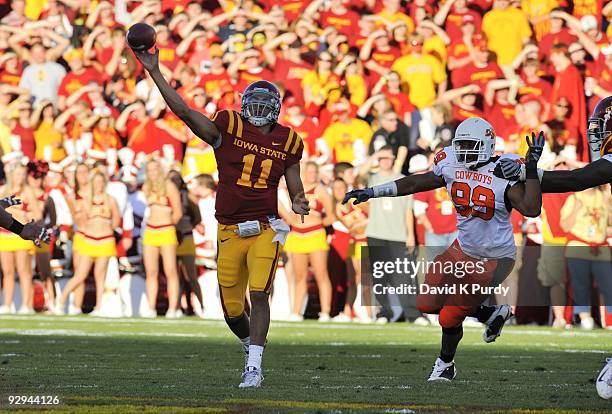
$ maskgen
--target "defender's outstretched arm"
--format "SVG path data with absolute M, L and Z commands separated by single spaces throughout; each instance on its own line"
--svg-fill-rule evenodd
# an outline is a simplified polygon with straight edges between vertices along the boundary
M 163 76 L 160 70 L 158 60 L 159 51 L 157 48 L 154 54 L 147 51 L 134 51 L 135 55 L 145 68 L 160 91 L 162 96 L 169 107 L 193 132 L 197 136 L 214 147 L 218 145 L 220 134 L 215 124 L 200 112 L 195 110 L 191 109 L 178 93 L 168 83 Z
M 600 159 L 581 168 L 573 170 L 564 170 L 544 171 L 541 182 L 542 192 L 547 193 L 558 193 L 582 191 L 589 188 L 595 187 L 609 183 L 612 183 L 612 163 L 604 159 Z
M 428 172 L 423 174 L 417 174 L 403 177 L 398 180 L 368 188 L 349 191 L 345 196 L 342 202 L 345 205 L 350 199 L 355 198 L 354 204 L 358 204 L 366 201 L 371 198 L 382 197 L 391 197 L 408 195 L 431 190 L 445 186 L 445 182 L 442 177 L 438 176 L 432 172 Z

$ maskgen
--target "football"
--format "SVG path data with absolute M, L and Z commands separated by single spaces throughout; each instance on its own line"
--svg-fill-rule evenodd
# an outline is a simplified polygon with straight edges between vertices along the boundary
M 128 44 L 131 49 L 138 51 L 143 50 L 147 50 L 151 48 L 155 45 L 156 39 L 156 33 L 154 28 L 149 25 L 145 23 L 137 23 L 131 26 L 126 35 L 126 39 Z

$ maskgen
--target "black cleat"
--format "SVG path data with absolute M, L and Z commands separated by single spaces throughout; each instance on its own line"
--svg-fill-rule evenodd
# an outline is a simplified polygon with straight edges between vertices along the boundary
M 457 372 L 454 361 L 447 363 L 438 358 L 433 366 L 432 371 L 427 381 L 444 381 L 449 382 L 453 380 L 456 376 Z
M 490 317 L 485 323 L 486 327 L 483 334 L 483 338 L 484 342 L 489 343 L 494 342 L 500 335 L 505 323 L 513 316 L 510 305 L 501 305 L 496 307 L 496 309 Z

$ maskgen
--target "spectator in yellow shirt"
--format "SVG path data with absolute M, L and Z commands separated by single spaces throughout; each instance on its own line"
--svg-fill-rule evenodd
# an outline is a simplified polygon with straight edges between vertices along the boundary
M 495 0 L 493 4 L 493 8 L 485 14 L 482 23 L 482 30 L 487 35 L 489 49 L 497 54 L 497 63 L 501 66 L 504 71 L 509 70 L 513 61 L 523 48 L 524 43 L 530 40 L 532 33 L 529 23 L 525 14 L 522 10 L 510 6 L 510 0 Z
M 328 146 L 332 151 L 334 163 L 347 162 L 354 165 L 359 164 L 365 159 L 367 153 L 367 149 L 373 133 L 368 123 L 362 120 L 351 117 L 350 110 L 350 104 L 346 98 L 343 98 L 332 106 L 332 114 L 336 117 L 336 121 L 330 124 L 325 130 L 323 134 L 323 138 Z
M 447 83 L 447 78 L 445 70 L 440 61 L 435 56 L 423 54 L 423 46 L 424 40 L 422 36 L 418 35 L 411 35 L 410 40 L 410 54 L 399 59 L 393 64 L 391 70 L 396 72 L 400 75 L 404 88 L 409 95 L 410 100 L 418 109 L 423 109 L 432 105 L 436 98 L 437 94 L 441 94 L 446 91 Z
M 574 313 L 579 315 L 581 327 L 585 329 L 593 329 L 595 324 L 590 311 L 591 288 L 593 284 L 593 278 L 597 283 L 599 292 L 603 297 L 608 312 L 612 311 L 612 254 L 606 239 L 609 227 L 612 223 L 610 189 L 606 186 L 575 193 L 569 196 L 561 210 L 561 228 L 567 232 L 567 242 L 565 253 L 568 268 L 572 283 L 574 306 Z
M 321 52 L 318 57 L 316 65 L 314 69 L 306 73 L 303 78 L 301 84 L 304 91 L 304 98 L 306 106 L 313 104 L 318 106 L 322 105 L 329 97 L 330 92 L 340 87 L 340 79 L 332 70 L 334 62 L 332 55 L 328 52 Z
M 383 0 L 383 9 L 376 15 L 380 18 L 392 23 L 400 20 L 405 22 L 409 33 L 413 32 L 415 28 L 415 25 L 411 17 L 400 11 L 401 0 Z

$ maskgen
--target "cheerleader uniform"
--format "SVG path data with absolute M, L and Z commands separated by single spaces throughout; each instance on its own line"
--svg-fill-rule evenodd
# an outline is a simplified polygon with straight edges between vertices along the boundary
M 88 214 L 87 220 L 99 219 L 107 223 L 108 227 L 111 231 L 107 235 L 99 236 L 93 236 L 83 231 L 79 230 L 75 233 L 73 247 L 80 255 L 92 257 L 112 257 L 117 255 L 115 240 L 114 234 L 112 230 L 112 219 L 110 206 L 107 206 L 105 202 L 97 203 L 93 202 L 91 208 Z
M 160 247 L 165 246 L 178 245 L 178 243 L 175 226 L 171 222 L 167 224 L 153 225 L 147 222 L 143 235 L 143 245 L 146 246 Z M 169 197 L 158 198 L 154 195 L 147 198 L 147 204 L 150 209 L 156 208 L 168 212 L 168 217 L 171 217 L 172 213 L 172 207 Z
M 315 225 L 301 228 L 293 226 L 285 242 L 284 250 L 289 253 L 295 253 L 308 254 L 317 251 L 329 251 L 329 246 L 327 239 L 327 235 L 325 229 L 321 223 Z M 310 216 L 322 217 L 324 208 L 322 202 L 315 198 L 315 191 L 316 187 L 304 192 L 309 202 L 311 207 Z

